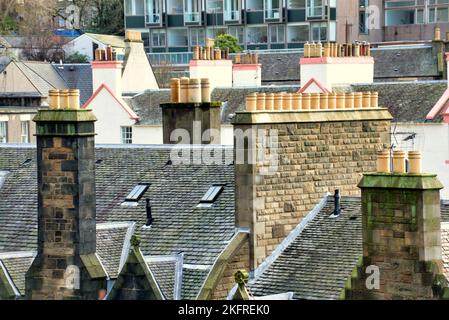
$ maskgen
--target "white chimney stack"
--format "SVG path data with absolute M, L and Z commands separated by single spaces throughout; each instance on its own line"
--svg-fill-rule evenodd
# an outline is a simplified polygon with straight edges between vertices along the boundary
M 95 56 L 95 61 L 92 61 L 92 70 L 93 92 L 95 93 L 103 84 L 107 86 L 117 97 L 121 97 L 122 93 L 122 62 L 116 60 L 115 52 L 114 54 L 109 46 L 109 48 L 105 50 L 96 49 Z

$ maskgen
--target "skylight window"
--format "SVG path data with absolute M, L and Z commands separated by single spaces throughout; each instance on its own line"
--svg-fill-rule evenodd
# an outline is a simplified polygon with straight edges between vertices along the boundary
M 133 189 L 125 199 L 125 202 L 138 202 L 144 194 L 148 189 L 150 185 L 151 184 L 138 184 L 138 185 L 133 188 Z
M 200 203 L 205 204 L 210 204 L 214 203 L 223 190 L 224 189 L 224 185 L 212 185 L 200 201 Z

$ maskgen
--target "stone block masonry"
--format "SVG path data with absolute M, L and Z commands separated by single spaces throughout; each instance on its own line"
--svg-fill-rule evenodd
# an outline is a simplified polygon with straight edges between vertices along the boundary
M 38 210 L 38 254 L 26 276 L 26 299 L 97 299 L 99 289 L 104 288 L 101 275 L 96 280 L 91 277 L 89 269 L 93 270 L 97 263 L 95 258 L 88 259 L 84 257 L 94 256 L 96 249 L 96 212 L 95 189 L 94 123 L 96 119 L 89 110 L 78 110 L 59 109 L 55 110 L 40 110 L 34 120 L 37 124 Z M 82 262 L 87 260 L 91 261 L 88 267 Z
M 376 152 L 390 144 L 389 132 L 391 116 L 386 109 L 377 108 L 354 110 L 320 110 L 296 112 L 238 112 L 234 120 L 235 130 L 263 130 L 252 144 L 248 138 L 244 143 L 235 140 L 235 156 L 263 148 L 263 136 L 271 132 L 277 132 L 277 145 L 262 152 L 274 156 L 279 160 L 274 171 L 270 167 L 272 163 L 265 161 L 250 162 L 248 157 L 243 163 L 236 162 L 236 223 L 238 227 L 251 228 L 250 243 L 250 270 L 254 271 L 260 264 L 304 217 L 323 197 L 328 192 L 333 193 L 336 188 L 340 189 L 343 195 L 360 195 L 357 185 L 364 172 L 376 170 Z
M 354 272 L 352 278 L 348 279 L 344 296 L 348 299 L 429 299 L 449 298 L 449 290 L 446 279 L 442 271 L 440 212 L 440 203 L 439 190 L 443 187 L 435 175 L 421 174 L 374 173 L 365 175 L 360 184 L 362 192 L 363 257 Z

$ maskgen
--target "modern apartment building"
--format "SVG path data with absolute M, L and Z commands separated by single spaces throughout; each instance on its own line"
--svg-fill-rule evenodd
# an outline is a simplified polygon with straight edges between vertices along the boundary
M 125 10 L 125 28 L 141 31 L 148 52 L 178 52 L 191 51 L 193 46 L 205 44 L 206 38 L 212 38 L 224 32 L 236 36 L 243 49 L 276 49 L 301 48 L 306 41 L 331 41 L 336 40 L 336 14 L 337 0 L 124 0 Z
M 337 7 L 337 38 L 341 41 L 366 40 L 371 42 L 431 40 L 434 38 L 434 28 L 439 26 L 444 39 L 445 32 L 449 32 L 449 0 L 339 0 Z

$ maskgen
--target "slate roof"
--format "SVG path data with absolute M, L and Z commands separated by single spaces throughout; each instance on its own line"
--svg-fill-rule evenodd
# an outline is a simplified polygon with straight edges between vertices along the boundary
M 90 37 L 95 40 L 100 42 L 106 45 L 109 45 L 116 48 L 125 48 L 125 41 L 124 43 L 125 38 L 121 36 L 111 35 L 100 34 L 90 33 L 85 33 L 85 35 Z
M 431 45 L 416 45 L 404 47 L 395 46 L 372 48 L 372 55 L 375 61 L 374 74 L 375 81 L 384 81 L 387 79 L 392 80 L 398 78 L 413 78 L 436 79 L 441 78 L 441 74 L 438 71 L 437 56 L 436 52 Z M 259 53 L 259 61 L 262 65 L 262 81 L 265 83 L 298 83 L 300 80 L 300 67 L 299 62 L 304 53 L 298 51 L 292 52 Z
M 53 64 L 52 66 L 65 82 L 69 89 L 80 89 L 80 102 L 83 106 L 91 96 L 93 92 L 92 71 L 90 64 Z
M 379 105 L 388 108 L 394 119 L 393 121 L 402 122 L 424 122 L 427 115 L 443 94 L 447 88 L 447 81 L 421 81 L 417 82 L 388 82 L 369 84 L 356 84 L 350 85 L 353 91 L 379 91 Z M 436 117 L 435 122 L 439 122 L 442 117 Z
M 167 300 L 179 300 L 181 292 L 182 274 L 182 267 L 183 261 L 182 254 L 178 256 L 151 256 L 145 257 L 145 260 L 161 290 L 163 294 Z
M 11 252 L 9 253 L 0 253 L 0 261 L 5 267 L 7 272 L 20 294 L 23 295 L 25 294 L 25 273 L 27 272 L 33 261 L 35 256 L 35 252 Z
M 294 292 L 294 299 L 338 299 L 346 280 L 350 275 L 363 253 L 362 244 L 361 198 L 341 197 L 342 215 L 337 218 L 328 217 L 332 214 L 334 208 L 333 197 L 328 197 L 324 205 L 313 218 L 270 265 L 254 280 L 247 284 L 251 294 L 255 296 L 263 296 L 288 292 Z M 449 222 L 449 204 L 442 202 L 442 221 Z M 445 264 L 449 264 L 449 259 L 446 259 Z
M 214 147 L 204 147 L 199 149 L 226 153 L 224 164 L 216 165 L 193 164 L 187 165 L 167 164 L 173 147 L 165 146 L 112 146 L 104 147 L 98 146 L 96 150 L 96 159 L 100 160 L 96 166 L 97 223 L 116 222 L 136 222 L 136 234 L 140 235 L 142 241 L 140 247 L 145 256 L 176 255 L 183 251 L 185 264 L 210 267 L 234 234 L 234 167 L 232 163 L 232 148 L 220 146 Z M 0 191 L 0 252 L 36 250 L 37 232 L 37 189 L 35 148 L 27 145 L 13 146 L 5 144 L 0 146 L 0 170 L 11 171 Z M 208 273 L 202 270 L 183 270 L 182 299 L 195 298 Z M 197 208 L 199 201 L 214 182 L 226 184 L 224 190 L 211 208 Z M 144 181 L 152 184 L 137 206 L 121 206 L 122 202 L 135 185 Z M 146 221 L 145 198 L 151 199 L 154 222 L 151 228 L 143 228 Z M 22 165 L 27 159 L 32 159 L 29 163 Z M 129 157 L 131 151 L 134 157 Z
M 231 116 L 233 114 L 237 111 L 243 111 L 245 107 L 245 96 L 252 92 L 288 92 L 297 92 L 300 86 L 294 85 L 283 85 L 281 86 L 269 86 L 237 88 L 215 88 L 212 92 L 211 96 L 213 101 L 222 101 L 223 105 L 221 113 L 223 124 L 230 124 Z M 162 125 L 162 114 L 160 106 L 161 103 L 168 103 L 170 100 L 170 90 L 166 89 L 159 90 L 148 90 L 131 98 L 124 99 L 128 104 L 140 118 L 138 125 Z
M 101 224 L 97 224 L 97 239 L 96 252 L 104 266 L 105 269 L 110 278 L 116 279 L 122 267 L 126 260 L 130 246 L 130 238 L 134 231 L 134 223 L 105 223 Z

